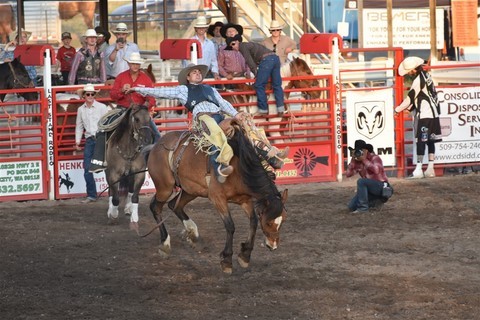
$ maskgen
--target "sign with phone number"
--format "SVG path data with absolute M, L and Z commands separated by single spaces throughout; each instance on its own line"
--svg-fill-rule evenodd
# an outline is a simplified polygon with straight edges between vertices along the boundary
M 22 162 L 6 162 L 0 163 L 0 196 L 10 196 L 32 194 L 43 193 L 43 188 L 42 181 L 43 177 L 41 167 L 41 161 L 26 161 Z

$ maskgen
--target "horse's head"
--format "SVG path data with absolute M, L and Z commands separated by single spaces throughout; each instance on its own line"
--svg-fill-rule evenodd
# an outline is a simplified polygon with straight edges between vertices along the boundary
M 9 70 L 11 74 L 9 78 L 10 83 L 6 84 L 8 89 L 25 89 L 34 87 L 33 81 L 31 80 L 29 75 L 24 65 L 20 62 L 19 58 L 15 58 L 12 62 L 8 62 Z M 24 97 L 28 101 L 37 100 L 38 96 L 36 92 L 24 92 L 19 94 Z
M 132 105 L 131 108 L 130 119 L 129 119 L 133 133 L 133 137 L 137 142 L 140 148 L 150 144 L 153 142 L 153 133 L 149 123 L 151 119 L 148 108 L 146 106 L 142 106 Z
M 284 204 L 286 203 L 288 196 L 288 189 L 285 189 L 282 195 L 279 194 L 274 196 L 270 196 L 257 201 L 256 206 L 256 210 L 259 217 L 261 228 L 265 236 L 265 244 L 270 250 L 274 250 L 278 247 L 280 238 L 280 229 L 282 225 L 286 220 L 286 210 Z

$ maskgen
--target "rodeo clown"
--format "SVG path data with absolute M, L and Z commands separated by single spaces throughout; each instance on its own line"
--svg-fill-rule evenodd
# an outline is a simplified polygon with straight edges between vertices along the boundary
M 129 92 L 136 92 L 143 95 L 148 95 L 157 98 L 177 99 L 193 114 L 194 126 L 202 131 L 204 137 L 214 148 L 211 158 L 217 179 L 220 183 L 224 183 L 226 179 L 233 171 L 230 161 L 233 156 L 233 151 L 223 131 L 218 124 L 224 119 L 224 114 L 228 115 L 242 121 L 249 116 L 246 113 L 237 111 L 230 103 L 222 98 L 216 89 L 209 85 L 201 84 L 208 70 L 207 65 L 199 65 L 191 64 L 181 70 L 178 77 L 179 86 L 173 87 L 142 88 L 138 87 L 131 88 Z M 284 159 L 288 153 L 288 149 L 281 152 L 274 147 L 268 146 L 263 154 L 274 153 L 270 159 L 275 163 L 275 167 L 280 167 L 284 163 L 279 159 Z M 277 152 L 271 152 L 271 148 Z

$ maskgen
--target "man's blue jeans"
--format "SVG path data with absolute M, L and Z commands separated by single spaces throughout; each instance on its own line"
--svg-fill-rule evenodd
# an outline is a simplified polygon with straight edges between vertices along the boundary
M 371 202 L 377 199 L 382 199 L 382 191 L 384 182 L 366 178 L 361 178 L 357 180 L 357 192 L 348 205 L 349 209 L 353 211 L 356 210 L 363 211 L 367 211 L 369 208 L 369 201 Z
M 95 145 L 95 139 L 92 137 L 88 137 L 85 142 L 84 153 L 84 160 L 83 164 L 84 168 L 84 177 L 86 184 L 87 197 L 94 199 L 98 198 L 97 197 L 97 192 L 95 180 L 93 174 L 88 171 L 90 167 L 92 158 L 94 153 Z
M 282 86 L 282 80 L 280 72 L 281 65 L 278 55 L 272 54 L 262 59 L 258 67 L 256 78 L 254 85 L 257 97 L 257 103 L 260 113 L 268 113 L 268 109 L 267 96 L 265 92 L 265 89 L 269 79 L 271 76 L 272 82 L 272 86 L 276 102 L 277 110 L 279 112 L 284 112 L 284 94 Z

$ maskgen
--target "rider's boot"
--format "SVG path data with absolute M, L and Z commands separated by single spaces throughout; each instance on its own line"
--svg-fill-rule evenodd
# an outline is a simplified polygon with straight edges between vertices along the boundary
M 107 165 L 106 160 L 105 162 L 106 144 L 106 133 L 104 132 L 98 132 L 96 135 L 96 140 L 94 152 L 91 162 L 89 170 L 89 172 L 96 173 L 100 172 L 106 169 Z

